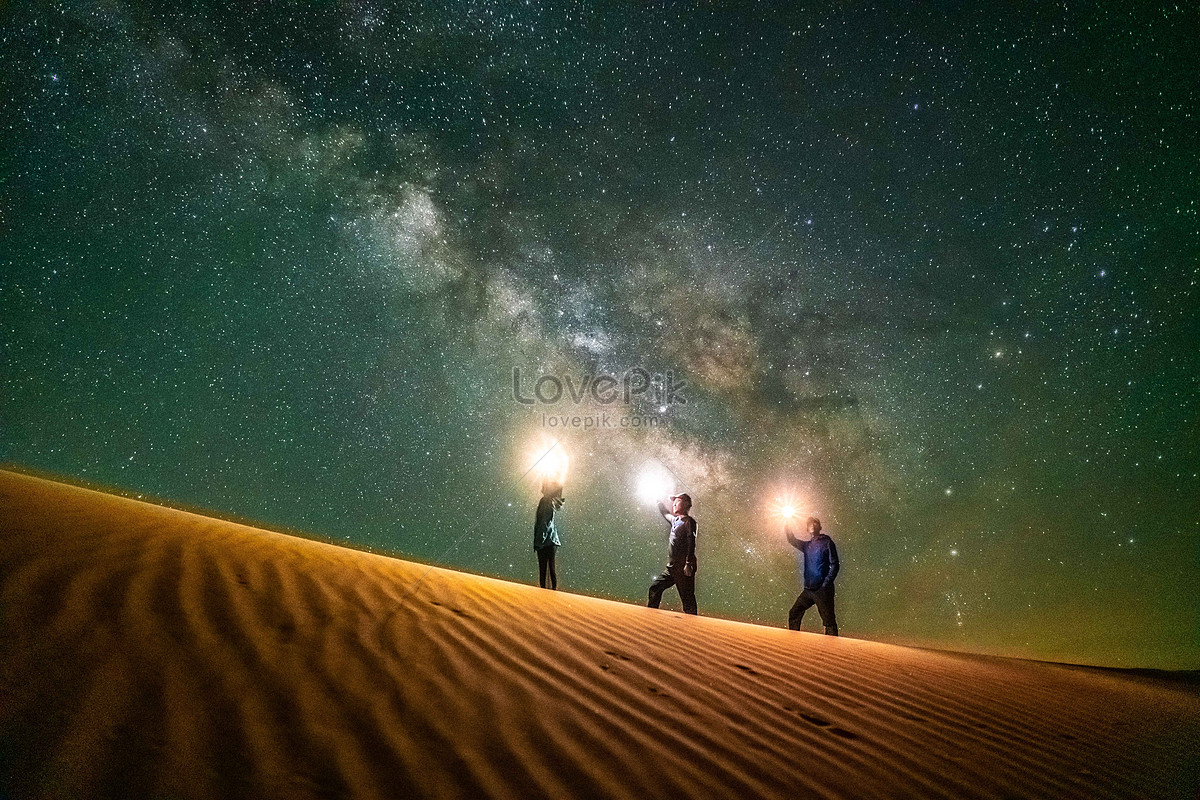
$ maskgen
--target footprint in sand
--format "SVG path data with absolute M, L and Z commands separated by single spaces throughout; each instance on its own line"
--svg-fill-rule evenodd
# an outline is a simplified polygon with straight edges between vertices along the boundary
M 760 673 L 755 670 L 747 665 L 739 664 L 733 665 L 740 670 L 744 671 L 751 675 L 759 675 Z
M 801 712 L 800 716 L 805 720 L 810 723 L 823 728 L 828 728 L 829 732 L 842 738 L 851 739 L 858 739 L 857 734 L 836 726 L 830 727 L 832 723 L 813 715 Z
M 617 658 L 624 661 L 629 661 L 633 660 L 629 657 L 614 651 L 605 650 L 604 653 L 609 656 Z

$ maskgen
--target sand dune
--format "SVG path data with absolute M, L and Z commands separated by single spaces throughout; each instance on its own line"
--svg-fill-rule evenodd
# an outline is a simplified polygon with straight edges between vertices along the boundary
M 1103 671 L 922 650 L 687 616 L 426 567 L 7 472 L 0 474 L 0 797 L 171 797 L 724 798 L 779 797 L 1194 798 L 1200 782 L 1200 695 L 1193 688 Z

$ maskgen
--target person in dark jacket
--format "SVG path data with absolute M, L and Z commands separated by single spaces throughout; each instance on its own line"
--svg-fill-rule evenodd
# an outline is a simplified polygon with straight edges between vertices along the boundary
M 557 579 L 555 563 L 556 550 L 561 543 L 554 521 L 554 514 L 557 509 L 561 508 L 565 501 L 562 495 L 563 487 L 560 483 L 545 482 L 542 488 L 542 496 L 538 504 L 535 517 L 533 546 L 538 556 L 539 568 L 539 579 L 541 588 L 546 588 L 548 575 L 552 589 L 557 590 Z
M 825 635 L 838 635 L 834 604 L 834 581 L 839 571 L 840 564 L 836 547 L 832 539 L 822 532 L 821 520 L 810 516 L 807 521 L 809 540 L 796 539 L 786 522 L 784 528 L 787 541 L 803 554 L 803 589 L 789 612 L 788 627 L 792 630 L 800 630 L 804 613 L 815 604 L 822 621 Z
M 658 608 L 664 591 L 672 586 L 676 586 L 685 613 L 697 615 L 697 605 L 695 591 L 695 575 L 697 570 L 696 549 L 697 522 L 689 514 L 692 504 L 690 496 L 686 493 L 670 497 L 672 504 L 670 512 L 663 503 L 658 502 L 658 511 L 670 525 L 667 569 L 653 581 L 649 589 L 648 608 Z

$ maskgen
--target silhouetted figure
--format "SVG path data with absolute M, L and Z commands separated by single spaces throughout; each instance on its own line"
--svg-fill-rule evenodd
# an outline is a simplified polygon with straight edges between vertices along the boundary
M 543 484 L 542 490 L 543 494 L 538 504 L 535 517 L 533 546 L 538 556 L 540 587 L 546 588 L 548 575 L 552 589 L 557 589 L 557 578 L 555 564 L 556 549 L 561 543 L 554 521 L 554 512 L 561 507 L 565 501 L 562 495 L 563 488 L 561 484 L 547 482 Z
M 672 586 L 677 588 L 685 613 L 698 614 L 695 592 L 695 574 L 697 570 L 696 549 L 696 522 L 689 514 L 692 504 L 690 496 L 686 493 L 670 497 L 673 506 L 670 512 L 663 503 L 658 502 L 658 510 L 670 525 L 668 562 L 666 570 L 653 581 L 649 589 L 648 607 L 658 608 L 664 591 Z
M 834 581 L 841 566 L 833 539 L 821 532 L 822 528 L 820 520 L 810 516 L 806 521 L 810 538 L 806 540 L 796 539 L 785 522 L 785 535 L 789 543 L 802 553 L 804 561 L 802 591 L 789 612 L 788 627 L 792 630 L 800 630 L 804 613 L 815 604 L 822 621 L 825 635 L 838 635 L 834 604 Z

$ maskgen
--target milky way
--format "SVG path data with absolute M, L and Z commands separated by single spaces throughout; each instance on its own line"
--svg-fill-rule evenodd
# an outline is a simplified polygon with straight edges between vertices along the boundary
M 794 555 L 768 510 L 785 492 L 822 519 L 843 555 L 838 611 L 843 635 L 1092 663 L 1200 668 L 1200 328 L 1194 13 L 1180 10 L 1048 6 L 1037 11 L 844 5 L 829 10 L 759 6 L 454 2 L 392 7 L 371 2 L 189 5 L 112 1 L 3 5 L 0 78 L 6 143 L 0 163 L 0 457 L 10 463 L 326 536 L 352 545 L 530 582 L 536 577 L 529 450 L 545 435 L 560 439 L 571 457 L 558 565 L 563 588 L 638 602 L 665 558 L 665 525 L 635 494 L 638 473 L 663 466 L 697 499 L 700 612 L 781 626 L 796 589 Z M 598 392 L 542 404 L 533 393 L 538 377 L 578 382 L 606 374 L 618 382 L 615 402 Z M 625 402 L 619 380 L 646 374 L 654 383 Z

